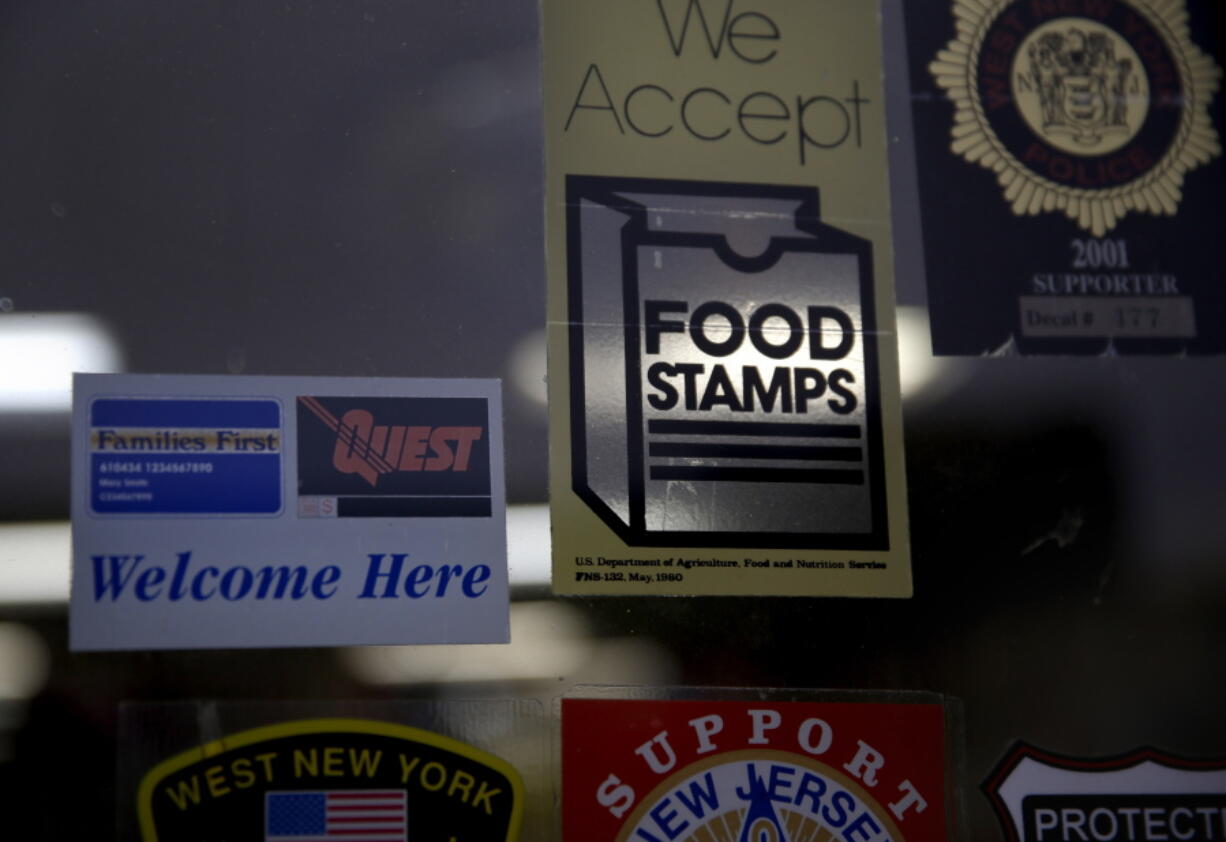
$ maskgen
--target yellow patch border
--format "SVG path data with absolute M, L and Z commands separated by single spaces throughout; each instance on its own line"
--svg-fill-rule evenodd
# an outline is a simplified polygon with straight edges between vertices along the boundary
M 157 842 L 158 838 L 153 822 L 152 807 L 153 795 L 158 785 L 170 775 L 195 763 L 229 751 L 273 739 L 319 733 L 357 733 L 389 737 L 423 744 L 459 755 L 484 765 L 504 775 L 511 784 L 512 806 L 506 842 L 518 842 L 524 808 L 523 798 L 524 788 L 520 774 L 506 761 L 492 754 L 452 738 L 418 728 L 380 721 L 351 718 L 319 718 L 281 723 L 242 731 L 185 751 L 160 762 L 144 775 L 138 788 L 137 803 L 141 835 L 144 842 Z

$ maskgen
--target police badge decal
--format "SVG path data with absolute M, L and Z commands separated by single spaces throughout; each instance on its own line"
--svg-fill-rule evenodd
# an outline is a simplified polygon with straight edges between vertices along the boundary
M 955 105 L 950 148 L 955 155 L 993 171 L 1011 209 L 1018 217 L 1062 212 L 1096 238 L 1110 232 L 1130 212 L 1174 216 L 1181 202 L 1184 174 L 1220 155 L 1220 143 L 1207 108 L 1218 88 L 1221 69 L 1191 41 L 1184 0 L 1120 0 L 954 0 L 957 34 L 929 65 L 929 72 Z

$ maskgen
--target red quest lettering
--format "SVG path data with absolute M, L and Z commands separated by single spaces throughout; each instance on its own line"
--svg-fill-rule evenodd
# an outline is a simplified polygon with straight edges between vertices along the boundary
M 403 471 L 448 471 L 463 472 L 468 470 L 473 444 L 482 438 L 484 430 L 479 426 L 377 425 L 371 412 L 363 409 L 350 409 L 340 420 L 333 456 L 333 465 L 339 472 L 357 474 L 374 487 L 380 475 Z

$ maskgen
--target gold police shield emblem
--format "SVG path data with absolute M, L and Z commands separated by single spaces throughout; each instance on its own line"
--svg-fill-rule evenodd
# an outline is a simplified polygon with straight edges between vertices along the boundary
M 1059 211 L 1097 237 L 1113 229 L 1129 212 L 1171 216 L 1177 212 L 1185 173 L 1221 154 L 1219 140 L 1207 108 L 1219 85 L 1221 69 L 1191 41 L 1184 0 L 954 0 L 957 35 L 928 67 L 955 106 L 950 148 L 956 155 L 993 171 L 1013 212 L 1020 216 Z

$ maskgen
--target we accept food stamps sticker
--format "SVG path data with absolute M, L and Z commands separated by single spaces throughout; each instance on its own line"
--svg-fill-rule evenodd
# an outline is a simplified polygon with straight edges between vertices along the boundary
M 74 649 L 185 648 L 403 643 L 504 642 L 509 638 L 500 392 L 496 381 L 184 376 L 78 375 L 75 379 L 72 450 L 73 567 L 70 640 Z
M 846 0 L 819 3 L 741 0 L 637 0 L 613 4 L 588 0 L 545 0 L 544 17 L 551 459 L 554 589 L 571 594 L 754 594 L 910 596 L 911 584 L 900 428 L 880 40 L 876 3 Z

